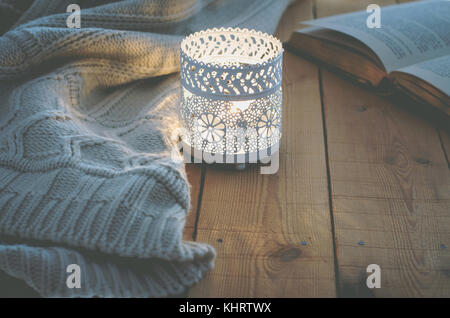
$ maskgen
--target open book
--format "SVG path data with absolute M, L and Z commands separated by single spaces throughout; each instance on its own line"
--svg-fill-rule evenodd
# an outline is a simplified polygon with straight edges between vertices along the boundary
M 371 14 L 364 11 L 340 15 L 308 21 L 302 23 L 314 26 L 296 31 L 292 36 L 287 46 L 301 53 L 323 62 L 373 86 L 378 86 L 382 83 L 392 83 L 396 87 L 419 101 L 432 105 L 449 115 L 450 111 L 450 1 L 444 0 L 430 0 L 391 6 L 381 8 L 380 28 L 368 28 L 367 21 Z

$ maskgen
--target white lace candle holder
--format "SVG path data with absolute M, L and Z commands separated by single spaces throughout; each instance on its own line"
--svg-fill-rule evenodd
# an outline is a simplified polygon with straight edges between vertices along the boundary
M 281 135 L 282 95 L 282 61 L 283 49 L 280 41 L 270 35 L 252 30 L 234 28 L 209 29 L 185 37 L 181 44 L 181 114 L 184 131 L 182 135 L 183 149 L 203 161 L 221 163 L 248 163 L 262 161 L 278 151 Z

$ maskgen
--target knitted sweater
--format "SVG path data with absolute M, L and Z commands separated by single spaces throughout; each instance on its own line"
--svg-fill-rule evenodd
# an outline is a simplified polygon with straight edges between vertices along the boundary
M 66 8 L 74 0 L 0 0 L 0 20 L 10 24 L 1 26 L 0 49 L 0 270 L 23 280 L 44 297 L 158 297 L 181 293 L 197 282 L 212 268 L 215 255 L 213 248 L 205 244 L 183 241 L 182 233 L 190 202 L 189 187 L 182 162 L 172 159 L 171 152 L 176 142 L 172 133 L 178 127 L 179 81 L 179 47 L 181 39 L 189 33 L 214 26 L 238 26 L 273 32 L 289 0 L 130 0 L 126 1 L 78 0 L 81 10 L 81 29 L 68 28 Z M 69 288 L 66 281 L 70 274 L 66 271 L 69 264 L 78 264 L 80 269 L 81 288 Z

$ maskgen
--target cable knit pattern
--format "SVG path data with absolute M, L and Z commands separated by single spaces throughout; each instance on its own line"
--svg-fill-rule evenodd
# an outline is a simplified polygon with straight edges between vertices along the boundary
M 181 293 L 197 282 L 212 268 L 215 255 L 213 248 L 205 244 L 183 241 L 182 233 L 190 201 L 188 184 L 182 162 L 171 159 L 171 151 L 177 141 L 171 133 L 178 127 L 179 81 L 179 47 L 181 39 L 189 33 L 216 26 L 246 27 L 272 33 L 290 0 L 203 0 L 140 0 L 118 1 L 94 0 L 28 0 L 20 5 L 11 0 L 0 0 L 0 20 L 8 16 L 9 30 L 0 37 L 0 269 L 13 276 L 24 280 L 44 297 L 162 297 Z M 66 28 L 66 6 L 76 1 L 82 8 L 81 29 Z M 66 286 L 68 264 L 78 264 L 81 268 L 81 289 L 71 289 Z

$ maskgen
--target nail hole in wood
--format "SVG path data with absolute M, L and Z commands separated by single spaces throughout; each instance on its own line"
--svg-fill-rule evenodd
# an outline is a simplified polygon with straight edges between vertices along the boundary
M 415 158 L 415 160 L 417 163 L 425 165 L 430 164 L 430 160 L 426 159 L 427 158 L 423 158 L 417 157 L 419 158 Z
M 367 109 L 367 107 L 363 105 L 359 105 L 357 108 L 357 111 L 360 112 L 365 112 Z

